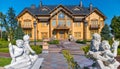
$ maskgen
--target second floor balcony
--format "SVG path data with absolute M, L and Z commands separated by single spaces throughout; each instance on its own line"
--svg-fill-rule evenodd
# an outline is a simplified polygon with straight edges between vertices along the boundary
M 32 29 L 32 25 L 22 25 L 20 26 L 24 29 Z
M 93 25 L 91 24 L 89 28 L 91 30 L 95 30 L 100 28 L 100 26 L 98 25 Z

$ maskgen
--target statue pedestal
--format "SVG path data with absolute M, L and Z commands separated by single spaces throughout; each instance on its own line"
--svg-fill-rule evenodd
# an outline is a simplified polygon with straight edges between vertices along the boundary
M 43 42 L 43 48 L 42 53 L 49 53 L 48 49 L 48 45 L 50 45 L 46 42 L 50 41 L 48 39 L 44 39 Z

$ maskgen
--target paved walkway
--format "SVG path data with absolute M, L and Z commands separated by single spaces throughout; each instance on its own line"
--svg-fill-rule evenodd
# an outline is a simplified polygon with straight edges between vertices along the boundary
M 79 66 L 83 68 L 85 66 L 91 66 L 92 62 L 92 61 L 88 59 L 84 56 L 84 52 L 81 50 L 80 50 L 82 46 L 86 46 L 82 44 L 78 44 L 74 42 L 65 41 L 61 41 L 60 44 L 56 45 L 50 45 L 49 48 L 49 53 L 47 54 L 40 54 L 39 57 L 43 57 L 44 59 L 43 63 L 41 68 L 44 69 L 68 69 L 67 61 L 66 60 L 61 52 L 63 49 L 68 50 L 69 50 L 72 55 L 74 56 L 74 60 L 79 64 L 77 65 L 81 65 Z
M 50 53 L 48 54 L 40 54 L 39 56 L 44 58 L 44 59 L 41 69 L 68 69 L 68 67 L 67 62 L 62 54 L 58 53 Z

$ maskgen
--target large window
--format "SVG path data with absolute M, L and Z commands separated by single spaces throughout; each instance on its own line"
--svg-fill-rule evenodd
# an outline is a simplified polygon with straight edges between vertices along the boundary
M 64 25 L 65 21 L 63 20 L 59 20 L 58 23 L 59 26 Z
M 58 16 L 58 18 L 62 19 L 66 17 L 65 16 L 64 13 L 60 13 Z
M 66 26 L 70 27 L 71 25 L 71 21 L 69 20 L 66 21 Z
M 52 26 L 56 26 L 56 20 L 52 20 Z

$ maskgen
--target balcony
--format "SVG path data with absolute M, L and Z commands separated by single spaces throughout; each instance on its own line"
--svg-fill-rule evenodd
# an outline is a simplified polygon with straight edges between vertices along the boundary
M 24 29 L 32 29 L 32 25 L 22 25 L 21 27 Z
M 100 26 L 98 25 L 90 25 L 89 29 L 92 30 L 96 30 L 100 28 Z

